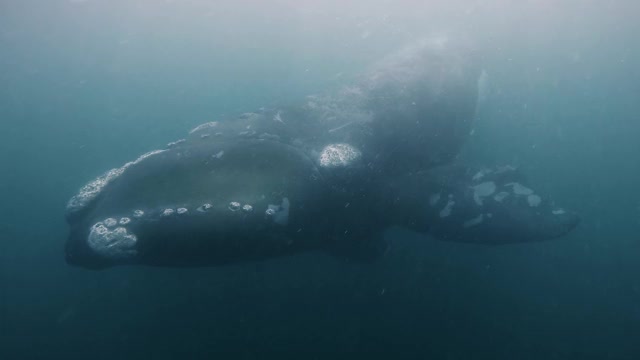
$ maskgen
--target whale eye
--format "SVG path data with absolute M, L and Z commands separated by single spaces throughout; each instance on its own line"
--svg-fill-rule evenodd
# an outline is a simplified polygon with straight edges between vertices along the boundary
M 230 202 L 228 208 L 232 211 L 236 211 L 240 209 L 241 208 L 241 204 L 238 202 Z
M 207 203 L 204 204 L 197 208 L 197 211 L 202 212 L 207 212 L 212 209 L 213 206 L 211 204 Z

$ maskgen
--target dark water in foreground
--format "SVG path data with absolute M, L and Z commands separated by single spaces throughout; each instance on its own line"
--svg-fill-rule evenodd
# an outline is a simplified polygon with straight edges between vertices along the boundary
M 446 5 L 380 1 L 356 4 L 275 1 L 271 4 L 192 1 L 3 1 L 0 5 L 0 359 L 24 359 L 327 358 L 542 359 L 639 359 L 640 355 L 640 48 L 637 43 L 639 6 L 634 1 L 530 1 L 514 6 L 502 1 L 456 1 Z M 490 79 L 487 99 L 479 111 L 476 130 L 462 156 L 487 164 L 512 163 L 519 165 L 537 186 L 584 217 L 581 226 L 567 237 L 546 243 L 488 247 L 440 242 L 394 228 L 387 235 L 394 244 L 388 256 L 376 264 L 352 264 L 321 254 L 309 254 L 252 264 L 199 269 L 117 268 L 96 272 L 66 266 L 62 250 L 67 231 L 63 216 L 66 200 L 87 180 L 140 154 L 181 137 L 196 124 L 332 88 L 370 62 L 422 35 L 451 29 L 473 33 L 487 54 L 485 67 Z

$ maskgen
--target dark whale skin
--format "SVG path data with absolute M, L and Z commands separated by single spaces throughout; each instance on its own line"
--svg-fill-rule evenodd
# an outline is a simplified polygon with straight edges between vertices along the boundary
M 472 128 L 478 96 L 479 63 L 472 51 L 453 45 L 426 41 L 389 56 L 363 73 L 357 81 L 331 94 L 309 97 L 300 104 L 245 113 L 235 119 L 202 124 L 190 132 L 188 137 L 112 170 L 83 187 L 68 203 L 67 218 L 71 231 L 65 247 L 67 263 L 94 269 L 126 264 L 161 266 L 208 266 L 270 258 L 318 249 L 354 259 L 371 260 L 385 252 L 384 228 L 400 225 L 444 240 L 488 244 L 539 241 L 564 235 L 577 225 L 580 219 L 573 212 L 553 206 L 548 196 L 534 192 L 518 172 L 509 168 L 481 168 L 459 164 L 454 161 Z

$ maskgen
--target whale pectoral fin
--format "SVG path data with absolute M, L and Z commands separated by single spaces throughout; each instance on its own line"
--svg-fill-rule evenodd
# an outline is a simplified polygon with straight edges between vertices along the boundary
M 389 244 L 382 231 L 374 233 L 366 234 L 347 234 L 335 237 L 330 241 L 328 246 L 325 247 L 325 251 L 332 255 L 349 261 L 369 263 L 376 261 L 382 257 L 388 252 Z
M 452 165 L 434 169 L 428 172 L 408 176 L 394 183 L 393 190 L 397 197 L 393 205 L 402 216 L 397 216 L 393 222 L 417 231 L 426 232 L 442 240 L 488 244 L 498 244 L 537 241 L 559 237 L 565 235 L 577 226 L 580 220 L 576 213 L 556 206 L 549 196 L 534 190 L 521 173 L 511 166 L 479 170 L 459 165 Z

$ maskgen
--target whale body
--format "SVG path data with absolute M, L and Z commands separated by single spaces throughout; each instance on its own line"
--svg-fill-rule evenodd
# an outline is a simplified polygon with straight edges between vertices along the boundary
M 194 128 L 187 137 L 108 172 L 83 187 L 68 203 L 66 216 L 71 230 L 66 245 L 66 260 L 71 264 L 97 269 L 122 264 L 139 264 L 160 266 L 205 266 L 276 257 L 304 251 L 320 250 L 355 259 L 374 259 L 387 249 L 382 234 L 389 226 L 401 226 L 445 240 L 489 244 L 540 241 L 565 235 L 580 222 L 576 213 L 555 206 L 550 198 L 533 190 L 524 177 L 513 167 L 479 167 L 454 161 L 471 130 L 478 99 L 479 63 L 472 52 L 451 45 L 426 41 L 394 54 L 374 65 L 353 83 L 332 94 L 309 97 L 301 104 L 246 113 L 233 120 L 209 122 Z

